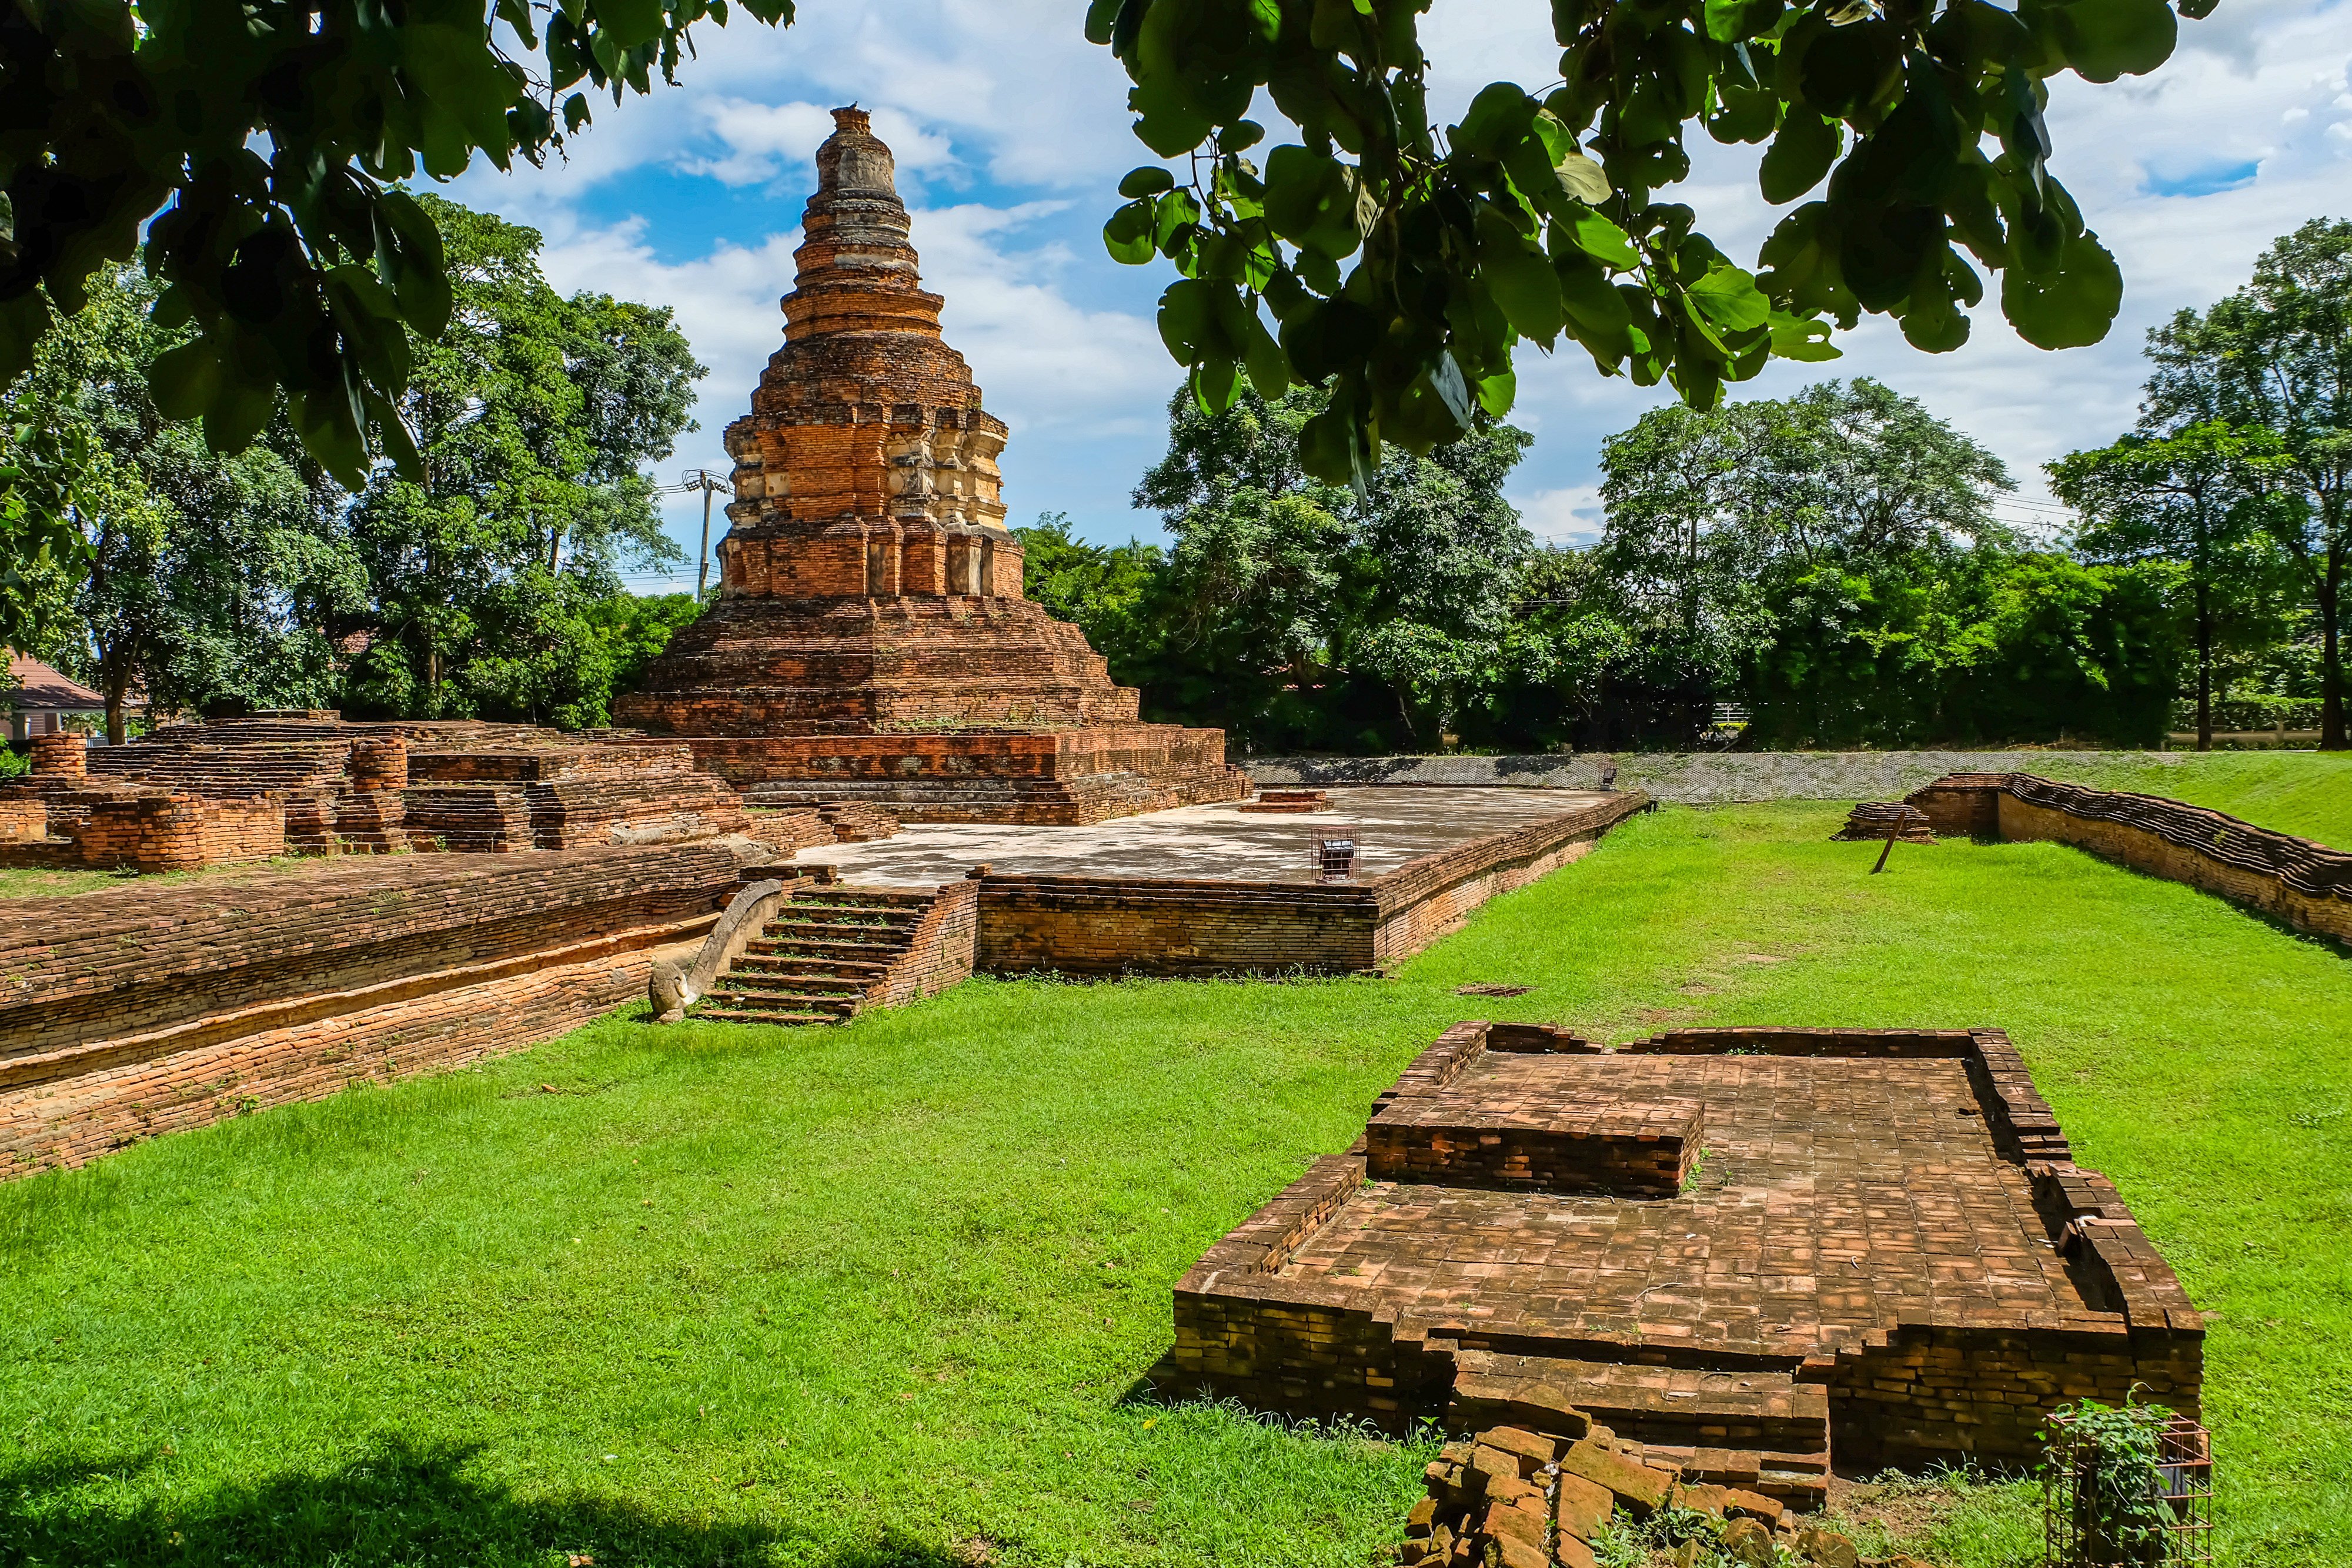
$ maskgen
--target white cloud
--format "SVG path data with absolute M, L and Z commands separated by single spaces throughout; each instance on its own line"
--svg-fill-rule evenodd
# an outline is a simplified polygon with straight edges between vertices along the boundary
M 769 105 L 732 96 L 696 99 L 694 111 L 727 151 L 718 157 L 680 156 L 674 166 L 683 172 L 707 174 L 732 186 L 782 180 L 804 189 L 812 182 L 812 162 L 818 145 L 834 132 L 831 110 L 805 100 Z M 926 174 L 959 175 L 962 169 L 949 138 L 928 131 L 899 110 L 885 108 L 872 112 L 873 130 L 891 148 L 902 192 Z
M 773 229 L 792 224 L 833 103 L 862 102 L 899 159 L 929 286 L 945 295 L 948 340 L 967 355 L 993 410 L 1021 432 L 1006 458 L 1019 508 L 1066 506 L 1103 538 L 1126 534 L 1125 489 L 1160 450 L 1164 398 L 1179 379 L 1150 323 L 1151 301 L 1171 273 L 1115 267 L 1094 236 L 1119 172 L 1150 156 L 1129 133 L 1125 76 L 1106 50 L 1084 44 L 1071 0 L 897 0 L 892 5 L 806 6 L 792 29 L 698 27 L 699 57 L 680 68 L 681 87 L 601 111 L 569 163 L 541 172 L 469 174 L 455 193 L 543 228 L 556 280 L 673 305 L 705 362 L 703 430 L 676 461 L 719 466 L 716 431 L 743 410 L 761 363 L 782 339 L 775 298 L 791 286 L 790 234 L 745 231 L 689 257 L 655 243 L 686 195 L 664 183 L 634 206 L 630 176 L 653 169 L 780 195 Z M 1884 320 L 1847 337 L 1842 361 L 1775 368 L 1739 395 L 1780 396 L 1824 375 L 1876 375 L 1995 448 L 2037 500 L 2040 464 L 2068 448 L 2108 441 L 2136 418 L 2144 331 L 2183 306 L 2201 308 L 2242 282 L 2269 241 L 2311 215 L 2351 215 L 2352 102 L 2346 65 L 2352 40 L 2336 0 L 2233 0 L 2203 22 L 2184 22 L 2177 57 L 2154 76 L 2098 88 L 2066 76 L 2053 83 L 2054 167 L 2122 262 L 2128 286 L 2122 318 L 2102 345 L 2051 355 L 2018 340 L 1989 301 L 1963 350 L 1940 357 L 1913 351 Z M 1599 443 L 1667 395 L 1597 375 L 1580 349 L 1521 357 L 1518 421 L 1539 437 L 1516 477 L 1531 528 L 1552 538 L 1591 531 Z M 1451 119 L 1484 82 L 1502 77 L 1538 88 L 1556 78 L 1559 54 L 1543 5 L 1439 0 L 1427 23 L 1434 115 Z M 1754 148 L 1722 149 L 1695 134 L 1696 174 L 1679 192 L 1727 250 L 1751 258 L 1777 216 L 1756 192 Z
M 1521 513 L 1523 522 L 1538 540 L 1548 544 L 1584 546 L 1598 540 L 1605 520 L 1597 486 L 1587 485 L 1541 490 L 1511 498 Z

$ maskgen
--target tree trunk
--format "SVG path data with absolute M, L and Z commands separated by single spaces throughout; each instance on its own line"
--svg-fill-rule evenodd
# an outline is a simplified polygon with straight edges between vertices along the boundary
M 2322 732 L 2318 748 L 2330 751 L 2347 749 L 2345 706 L 2345 677 L 2341 656 L 2338 617 L 2345 553 L 2343 545 L 2330 542 L 2317 599 L 2322 625 Z
M 2210 670 L 2211 666 L 2211 618 L 2210 585 L 2200 579 L 2197 586 L 2197 751 L 2209 752 L 2211 748 Z
M 105 695 L 105 724 L 109 746 L 121 746 L 126 741 L 126 728 L 124 708 L 125 693 L 121 685 L 110 681 Z

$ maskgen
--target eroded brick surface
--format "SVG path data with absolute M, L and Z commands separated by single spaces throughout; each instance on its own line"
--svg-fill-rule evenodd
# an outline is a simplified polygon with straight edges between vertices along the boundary
M 1204 1258 L 1177 1288 L 1173 1381 L 1277 1408 L 1361 1416 L 1393 1426 L 1441 1412 L 1455 1378 L 1471 1378 L 1468 1409 L 1518 1417 L 1589 1405 L 1650 1442 L 1767 1449 L 1759 1484 L 1792 1492 L 1816 1485 L 1831 1443 L 1854 1462 L 1960 1456 L 2030 1458 L 2040 1415 L 2067 1397 L 2120 1398 L 2132 1385 L 2193 1413 L 2201 1382 L 2202 1322 L 2110 1184 L 2078 1166 L 2011 1042 L 1997 1031 L 1683 1030 L 1609 1052 L 1565 1032 L 1516 1026 L 1491 1054 L 1486 1023 L 1453 1029 L 1382 1097 L 1358 1152 L 1326 1159 Z M 1504 1191 L 1393 1158 L 1396 1140 L 1415 1129 L 1444 1126 L 1482 1183 L 1481 1130 L 1506 1152 L 1515 1127 L 1601 1125 L 1633 1140 L 1696 1123 L 1703 1148 L 1678 1197 L 1542 1188 L 1537 1165 L 1522 1165 Z
M 712 924 L 741 872 L 735 854 L 717 844 L 532 852 L 497 857 L 415 856 L 362 863 L 340 860 L 259 875 L 249 883 L 134 883 L 77 896 L 0 900 L 0 1175 L 84 1159 L 130 1140 L 240 1110 L 326 1092 L 350 1079 L 429 1070 L 550 1038 L 643 991 L 651 947 L 688 941 Z M 934 945 L 933 968 L 951 969 L 954 956 Z
M 821 786 L 836 798 L 867 800 L 908 819 L 1077 822 L 1249 794 L 1246 779 L 1223 764 L 1222 733 L 1137 724 L 1138 693 L 1117 685 L 1081 632 L 1023 597 L 1021 545 L 1005 526 L 998 463 L 1007 427 L 984 411 L 964 360 L 940 339 L 939 296 L 924 291 L 889 150 L 871 134 L 865 112 L 849 108 L 817 153 L 818 186 L 805 211 L 795 287 L 783 301 L 787 336 L 725 443 L 735 462 L 730 531 L 719 545 L 721 600 L 654 663 L 639 692 L 614 704 L 622 722 L 696 739 L 702 764 L 740 786 L 784 785 L 774 804 L 803 804 Z M 1097 744 L 1019 747 L 1005 738 L 1074 733 Z

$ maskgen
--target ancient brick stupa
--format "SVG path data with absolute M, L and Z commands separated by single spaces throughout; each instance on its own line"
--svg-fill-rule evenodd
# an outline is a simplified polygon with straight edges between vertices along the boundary
M 688 738 L 700 762 L 761 801 L 866 799 L 913 820 L 1080 822 L 1247 794 L 1244 775 L 1224 764 L 1223 731 L 1138 723 L 1138 692 L 1116 685 L 1081 632 L 1024 598 L 1022 548 L 1004 526 L 997 461 L 1008 429 L 984 411 L 964 360 L 940 340 L 940 297 L 922 290 L 889 150 L 870 133 L 866 113 L 845 108 L 816 156 L 820 186 L 806 206 L 795 289 L 782 299 L 787 339 L 762 375 L 749 415 L 728 426 L 724 443 L 734 462 L 730 531 L 719 545 L 722 598 L 654 664 L 641 692 L 615 705 L 617 722 Z

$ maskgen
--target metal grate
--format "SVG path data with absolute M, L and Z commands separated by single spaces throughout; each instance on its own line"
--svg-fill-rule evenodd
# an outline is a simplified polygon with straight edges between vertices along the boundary
M 1354 882 L 1361 843 L 1360 824 L 1349 824 L 1318 828 L 1310 835 L 1310 873 L 1314 881 L 1322 883 L 1345 883 Z
M 2113 1497 L 2097 1482 L 2102 1447 L 2074 1411 L 2060 1410 L 2050 1417 L 2044 1459 L 2046 1560 L 2051 1568 L 2183 1568 L 2211 1563 L 2212 1483 L 2210 1434 L 2188 1417 L 2171 1416 L 2158 1431 L 2154 1508 L 2142 1512 L 2136 1500 Z

